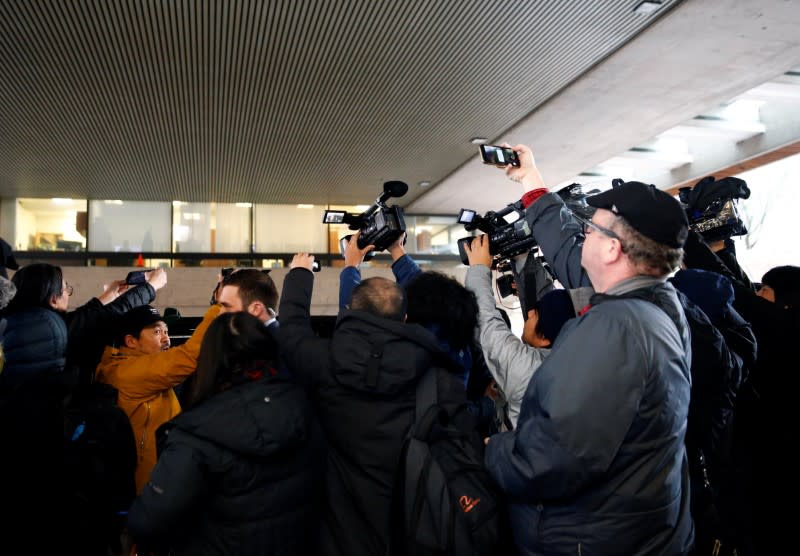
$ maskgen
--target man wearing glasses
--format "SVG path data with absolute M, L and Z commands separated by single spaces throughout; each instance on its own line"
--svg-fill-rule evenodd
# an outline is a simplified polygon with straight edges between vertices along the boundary
M 589 220 L 578 220 L 556 194 L 548 193 L 528 147 L 517 145 L 521 166 L 505 168 L 509 177 L 526 187 L 522 199 L 527 219 L 543 253 L 564 288 L 592 285 L 596 293 L 588 307 L 564 326 L 550 354 L 531 381 L 523 399 L 517 430 L 493 436 L 487 445 L 486 462 L 490 474 L 513 499 L 511 513 L 515 539 L 523 555 L 532 553 L 685 554 L 691 549 L 694 533 L 689 509 L 688 468 L 684 444 L 690 393 L 690 333 L 675 291 L 665 278 L 679 266 L 689 224 L 678 200 L 648 184 L 616 180 L 613 189 L 585 199 L 596 210 Z

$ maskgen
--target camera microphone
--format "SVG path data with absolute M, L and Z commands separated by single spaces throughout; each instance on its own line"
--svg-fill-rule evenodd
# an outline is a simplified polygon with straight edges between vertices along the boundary
M 402 197 L 408 192 L 408 186 L 405 182 L 399 181 L 388 181 L 383 183 L 384 191 L 378 199 L 376 203 L 380 204 L 385 203 L 389 198 L 396 197 Z

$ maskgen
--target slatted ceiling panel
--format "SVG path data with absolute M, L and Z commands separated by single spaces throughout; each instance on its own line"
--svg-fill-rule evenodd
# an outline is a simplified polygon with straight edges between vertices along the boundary
M 442 2 L 435 0 L 299 0 L 295 1 L 229 0 L 148 2 L 140 0 L 0 0 L 0 194 L 4 197 L 66 197 L 102 199 L 212 201 L 226 202 L 367 204 L 374 199 L 386 179 L 401 179 L 412 185 L 402 205 L 421 193 L 417 181 L 438 181 L 475 155 L 470 136 L 497 137 L 655 20 L 632 14 L 638 0 L 514 2 L 510 12 L 501 4 L 473 0 Z M 666 0 L 660 14 L 680 0 Z

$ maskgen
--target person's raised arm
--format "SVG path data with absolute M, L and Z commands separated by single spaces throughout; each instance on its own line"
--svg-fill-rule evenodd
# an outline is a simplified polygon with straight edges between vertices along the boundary
M 530 148 L 519 143 L 512 148 L 519 154 L 520 167 L 505 167 L 506 174 L 512 180 L 523 184 L 524 192 L 520 200 L 525 210 L 526 218 L 546 260 L 550 265 L 556 278 L 566 288 L 575 288 L 592 285 L 581 265 L 581 256 L 584 236 L 580 224 L 558 195 L 547 190 L 545 183 L 536 165 Z
M 522 144 L 518 144 L 512 148 L 518 154 L 520 165 L 516 167 L 509 164 L 505 168 L 506 175 L 513 181 L 517 182 L 523 185 L 525 194 L 543 188 L 546 192 L 546 186 L 543 178 L 537 166 L 532 152 L 530 148 Z M 508 144 L 504 142 L 501 146 L 508 147 L 512 147 Z
M 328 355 L 327 340 L 317 336 L 312 328 L 310 310 L 314 279 L 312 268 L 314 257 L 306 253 L 297 253 L 290 264 L 291 269 L 284 279 L 280 300 L 279 311 L 281 322 L 278 334 L 281 351 L 281 356 L 289 370 L 303 383 L 311 387 L 317 380 L 320 370 L 327 360 Z
M 393 261 L 391 268 L 397 283 L 404 287 L 422 271 L 417 264 L 406 252 L 404 246 L 406 239 L 406 234 L 404 231 L 398 239 L 391 244 L 388 249 Z
M 353 290 L 361 283 L 361 277 L 359 266 L 364 260 L 365 256 L 374 249 L 374 245 L 369 245 L 363 248 L 358 248 L 358 241 L 360 231 L 354 234 L 345 244 L 345 249 L 344 253 L 345 265 L 344 269 L 340 272 L 339 307 L 340 311 L 344 309 L 349 305 Z

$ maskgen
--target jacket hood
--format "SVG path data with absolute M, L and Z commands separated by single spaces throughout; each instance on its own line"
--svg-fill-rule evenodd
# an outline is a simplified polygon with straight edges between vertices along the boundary
M 313 415 L 303 389 L 293 383 L 282 379 L 268 378 L 253 382 L 239 385 L 210 398 L 199 405 L 181 414 L 171 421 L 172 426 L 199 438 L 207 440 L 240 454 L 259 457 L 269 456 L 305 442 L 311 433 Z
M 733 310 L 734 291 L 731 281 L 726 277 L 716 273 L 698 269 L 689 269 L 687 270 L 679 270 L 670 280 L 675 287 L 687 296 L 690 300 L 701 308 L 711 320 L 717 322 L 723 319 L 725 315 Z
M 348 310 L 343 312 L 338 320 L 331 342 L 331 371 L 336 381 L 341 385 L 357 390 L 393 395 L 405 389 L 433 365 L 455 372 L 455 363 L 451 361 L 433 334 L 422 326 L 384 319 L 362 311 Z

